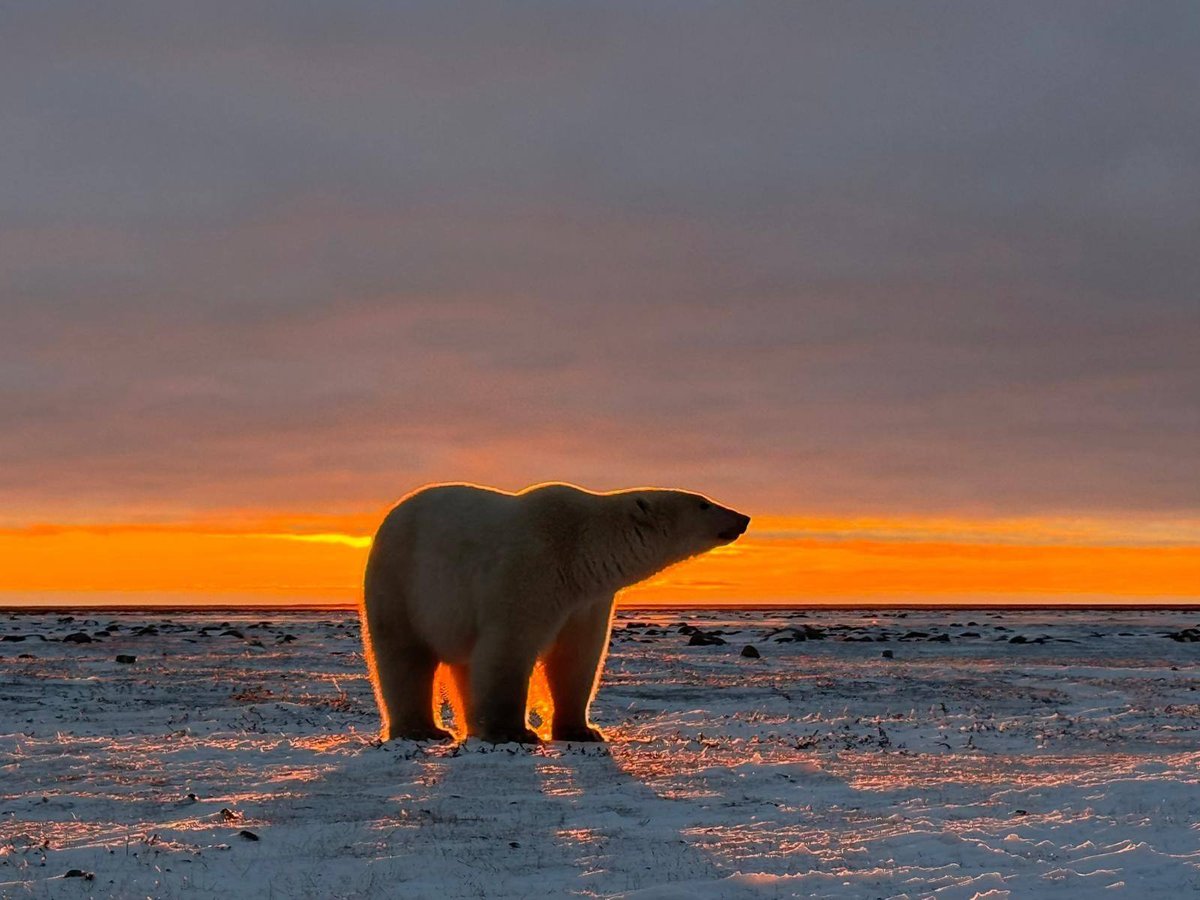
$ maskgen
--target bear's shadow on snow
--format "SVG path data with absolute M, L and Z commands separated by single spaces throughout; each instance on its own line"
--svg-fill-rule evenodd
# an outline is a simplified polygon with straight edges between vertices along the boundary
M 621 891 L 672 881 L 717 876 L 718 869 L 705 853 L 685 840 L 680 830 L 693 823 L 691 804 L 660 797 L 650 786 L 620 766 L 609 745 L 554 744 L 536 747 L 471 740 L 455 746 L 397 741 L 366 749 L 312 782 L 274 811 L 284 819 L 290 817 L 287 807 L 328 809 L 333 820 L 347 826 L 347 850 L 354 855 L 417 856 L 434 848 L 461 853 L 461 858 L 517 878 L 556 867 L 562 877 L 595 875 Z

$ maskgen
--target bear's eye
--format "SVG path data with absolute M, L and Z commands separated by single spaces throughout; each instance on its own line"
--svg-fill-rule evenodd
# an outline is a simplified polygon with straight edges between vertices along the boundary
M 711 504 L 706 501 L 701 501 L 699 507 L 702 510 L 707 510 L 711 508 Z

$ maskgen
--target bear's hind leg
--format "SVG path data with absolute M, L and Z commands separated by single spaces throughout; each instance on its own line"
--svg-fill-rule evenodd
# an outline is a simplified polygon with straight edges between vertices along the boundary
M 381 590 L 369 576 L 363 611 L 363 639 L 373 684 L 383 723 L 382 739 L 442 740 L 454 737 L 435 725 L 433 715 L 433 685 L 438 659 L 424 643 L 416 639 L 401 598 L 396 593 Z
M 611 628 L 613 601 L 609 599 L 594 601 L 571 615 L 563 626 L 545 660 L 546 670 L 554 705 L 552 739 L 556 741 L 591 742 L 605 741 L 604 735 L 588 723 L 588 709 L 598 683 Z
M 519 641 L 497 635 L 477 643 L 469 666 L 470 686 L 468 729 L 470 734 L 493 743 L 517 742 L 524 743 L 539 743 L 538 735 L 528 727 L 526 707 L 530 680 L 537 655 L 520 652 Z
M 403 739 L 416 740 L 441 740 L 452 739 L 453 735 L 437 726 L 433 717 L 433 688 L 438 659 L 423 645 L 411 644 L 400 648 L 393 648 L 386 654 L 376 658 L 376 665 L 385 716 L 385 740 Z

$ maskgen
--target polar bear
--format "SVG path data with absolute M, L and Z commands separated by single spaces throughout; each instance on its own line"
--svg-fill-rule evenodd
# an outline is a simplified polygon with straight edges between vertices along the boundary
M 440 739 L 453 737 L 434 723 L 434 676 L 440 662 L 448 666 L 463 704 L 467 733 L 492 742 L 539 740 L 527 723 L 528 685 L 536 661 L 543 660 L 554 708 L 551 731 L 553 740 L 602 741 L 604 736 L 588 723 L 588 711 L 607 649 L 615 593 L 675 563 L 736 540 L 746 529 L 751 519 L 696 493 L 654 488 L 597 493 L 567 484 L 543 484 L 513 493 L 467 484 L 440 484 L 422 488 L 402 499 L 386 516 L 374 538 L 366 568 L 362 611 L 364 650 L 383 722 L 382 739 Z

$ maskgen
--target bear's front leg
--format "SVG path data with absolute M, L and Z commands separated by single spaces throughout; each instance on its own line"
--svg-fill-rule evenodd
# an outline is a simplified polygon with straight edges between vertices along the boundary
M 588 604 L 571 615 L 562 628 L 545 660 L 548 679 L 554 704 L 552 736 L 554 741 L 602 742 L 606 737 L 588 723 L 588 709 L 598 683 L 610 634 L 614 599 L 606 598 Z
M 529 683 L 537 655 L 524 646 L 516 635 L 497 635 L 478 642 L 473 653 L 470 665 L 469 733 L 492 743 L 518 742 L 523 743 L 540 743 L 538 735 L 527 726 L 527 704 Z

